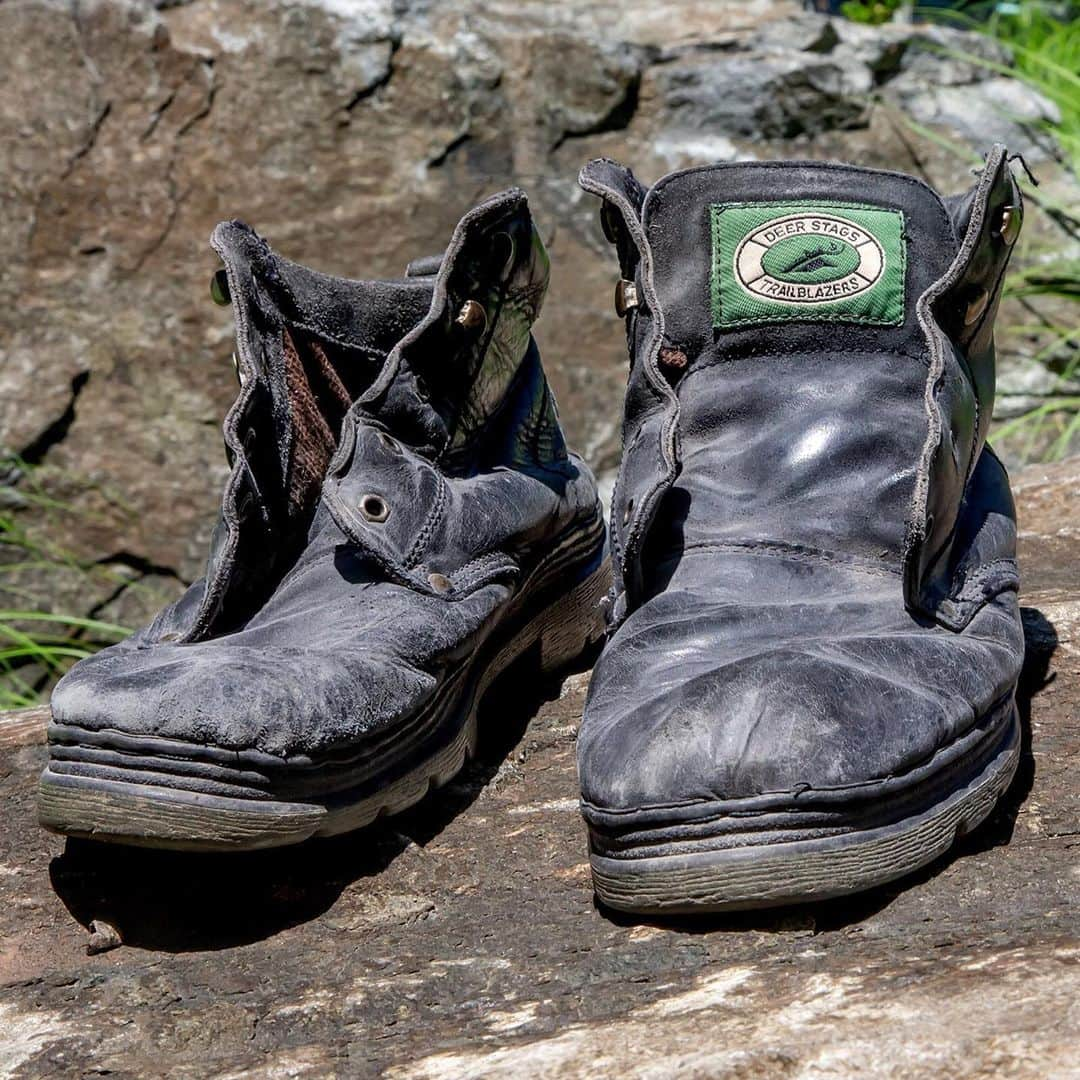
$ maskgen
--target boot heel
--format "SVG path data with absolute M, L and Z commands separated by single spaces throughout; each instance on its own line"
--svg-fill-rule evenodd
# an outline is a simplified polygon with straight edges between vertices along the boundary
M 611 566 L 605 550 L 577 583 L 543 608 L 496 652 L 487 663 L 478 681 L 474 701 L 478 702 L 491 684 L 505 671 L 520 660 L 527 658 L 530 677 L 581 670 L 591 663 L 598 645 L 605 637 L 606 627 L 602 602 L 611 586 Z
M 537 622 L 541 624 L 538 628 L 539 671 L 544 674 L 556 672 L 569 667 L 585 667 L 591 662 L 595 649 L 606 635 L 606 621 L 604 611 L 604 601 L 611 587 L 612 575 L 610 563 L 606 553 L 599 566 L 544 612 Z

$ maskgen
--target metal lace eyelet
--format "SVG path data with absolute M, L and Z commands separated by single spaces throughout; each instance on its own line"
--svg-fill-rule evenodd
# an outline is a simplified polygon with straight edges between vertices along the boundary
M 629 311 L 638 307 L 639 303 L 636 286 L 633 282 L 626 279 L 620 279 L 616 286 L 615 293 L 615 309 L 618 317 L 625 317 Z
M 171 643 L 178 642 L 182 635 L 176 631 L 171 631 L 161 635 L 158 639 L 159 643 Z
M 429 584 L 434 591 L 441 594 L 449 593 L 453 587 L 452 583 L 448 577 L 440 573 L 435 572 L 428 575 L 428 580 Z
M 634 499 L 630 498 L 627 503 L 624 512 L 622 522 L 624 526 L 628 525 L 631 519 L 634 506 Z
M 255 503 L 254 495 L 248 490 L 241 498 L 237 506 L 237 517 L 240 522 L 244 522 L 249 518 Z
M 478 301 L 472 299 L 465 301 L 454 321 L 464 329 L 471 332 L 483 331 L 487 324 L 487 314 L 484 308 Z
M 1001 211 L 995 231 L 1005 245 L 1011 247 L 1016 241 L 1021 230 L 1022 218 L 1020 208 L 1016 206 L 1004 206 Z
M 360 513 L 368 521 L 377 523 L 385 521 L 389 517 L 390 508 L 383 498 L 374 494 L 365 494 L 360 501 Z
M 378 431 L 378 438 L 381 444 L 387 449 L 394 452 L 400 451 L 400 446 L 396 440 L 383 431 Z

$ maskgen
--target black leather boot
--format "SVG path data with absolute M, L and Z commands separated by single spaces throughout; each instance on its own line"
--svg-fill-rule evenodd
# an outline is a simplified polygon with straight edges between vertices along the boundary
M 596 892 L 606 905 L 636 912 L 692 912 L 784 904 L 849 893 L 900 877 L 932 860 L 985 818 L 1015 773 L 1020 741 L 1014 694 L 1024 651 L 1017 595 L 1014 511 L 1005 469 L 985 444 L 994 398 L 993 325 L 1006 264 L 1020 227 L 1022 200 L 998 145 L 969 193 L 943 198 L 913 177 L 837 164 L 787 162 L 719 165 L 673 173 L 646 191 L 624 167 L 601 159 L 583 168 L 581 186 L 602 199 L 604 232 L 618 248 L 631 366 L 611 531 L 615 572 L 610 639 L 593 675 L 579 742 L 579 770 Z
M 241 391 L 224 427 L 232 468 L 205 578 L 131 639 L 80 663 L 59 683 L 53 696 L 49 762 L 40 786 L 40 819 L 50 829 L 104 840 L 188 849 L 259 848 L 355 829 L 383 812 L 398 812 L 459 771 L 476 738 L 476 705 L 494 678 L 525 652 L 541 670 L 567 665 L 603 632 L 600 601 L 611 583 L 595 484 L 587 468 L 567 450 L 530 328 L 545 294 L 549 265 L 521 191 L 509 191 L 482 204 L 462 218 L 443 257 L 418 261 L 401 282 L 358 282 L 328 278 L 280 258 L 251 230 L 236 222 L 217 227 L 212 243 L 226 264 L 212 286 L 217 298 L 234 306 Z

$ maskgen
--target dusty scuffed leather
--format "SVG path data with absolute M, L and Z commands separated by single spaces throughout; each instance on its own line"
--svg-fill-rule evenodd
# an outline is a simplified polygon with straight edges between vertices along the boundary
M 252 230 L 236 222 L 219 225 L 211 241 L 225 262 L 237 327 L 237 361 L 242 387 L 224 427 L 233 468 L 204 579 L 131 639 L 78 664 L 56 687 L 51 705 L 56 723 L 128 736 L 152 736 L 301 760 L 374 739 L 376 757 L 394 753 L 382 743 L 422 710 L 506 616 L 529 602 L 527 579 L 542 557 L 561 545 L 581 562 L 604 543 L 593 477 L 576 456 L 568 454 L 531 330 L 546 289 L 549 266 L 522 192 L 513 190 L 485 201 L 461 220 L 444 255 L 412 265 L 401 282 L 356 282 L 329 278 L 279 258 Z M 297 401 L 289 394 L 282 331 L 293 340 L 319 343 L 345 374 L 354 398 L 336 426 L 337 445 L 314 503 L 298 505 L 286 497 L 297 458 Z M 483 305 L 487 322 L 470 330 L 455 321 L 467 299 Z M 381 522 L 361 511 L 372 496 L 390 510 Z M 188 786 L 211 791 L 213 777 L 194 771 Z
M 1024 651 L 1017 601 L 1014 512 L 1005 470 L 984 444 L 994 396 L 993 324 L 1009 248 L 996 229 L 1003 206 L 1021 207 L 1003 147 L 994 147 L 972 192 L 945 201 L 917 178 L 825 162 L 716 165 L 672 174 L 647 190 L 614 161 L 593 161 L 582 170 L 581 186 L 604 200 L 605 231 L 617 248 L 621 275 L 634 282 L 639 305 L 626 316 L 631 365 L 623 426 L 624 456 L 613 498 L 611 530 L 615 576 L 610 639 L 594 673 L 577 750 L 586 818 L 599 829 L 671 828 L 734 809 L 877 805 L 887 791 L 898 814 L 905 789 L 974 761 L 1005 728 Z M 902 211 L 907 254 L 902 322 L 893 326 L 791 320 L 715 330 L 709 310 L 709 206 L 785 200 L 849 202 Z M 965 313 L 983 289 L 990 295 L 981 318 L 965 326 Z M 685 355 L 685 366 L 663 366 L 662 349 Z

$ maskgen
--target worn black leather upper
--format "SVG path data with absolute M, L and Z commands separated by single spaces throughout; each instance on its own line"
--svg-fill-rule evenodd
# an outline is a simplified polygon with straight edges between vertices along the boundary
M 839 791 L 849 800 L 880 798 L 883 784 L 921 784 L 953 758 L 969 758 L 1001 729 L 1024 651 L 1016 601 L 1015 522 L 1005 470 L 984 444 L 994 393 L 993 321 L 1014 231 L 1001 235 L 1002 210 L 1020 215 L 1020 199 L 1002 147 L 994 147 L 972 193 L 945 201 L 917 178 L 832 163 L 757 163 L 710 166 L 671 174 L 646 191 L 622 165 L 596 160 L 582 170 L 581 185 L 604 200 L 605 231 L 617 247 L 622 277 L 634 284 L 638 303 L 627 315 L 630 369 L 623 430 L 624 456 L 613 498 L 611 529 L 616 577 L 610 639 L 594 675 L 578 745 L 586 818 L 604 829 L 683 814 L 706 816 L 729 804 L 749 810 L 770 799 L 806 807 Z M 823 216 L 883 212 L 902 229 L 892 269 L 903 287 L 886 314 L 855 306 L 828 316 L 808 305 L 762 307 L 733 289 L 741 321 L 723 310 L 717 278 L 754 262 L 719 245 L 717 216 L 788 205 Z M 754 249 L 769 267 L 771 234 Z M 875 277 L 865 262 L 855 292 Z
M 461 220 L 444 255 L 410 267 L 409 276 L 397 282 L 355 282 L 328 278 L 281 259 L 253 232 L 237 222 L 218 226 L 212 242 L 225 261 L 237 327 L 237 359 L 242 389 L 224 427 L 233 466 L 205 577 L 133 638 L 77 665 L 58 685 L 51 701 L 55 724 L 124 736 L 151 736 L 296 760 L 319 757 L 365 741 L 376 756 L 452 683 L 485 640 L 528 606 L 536 592 L 602 550 L 603 532 L 592 474 L 566 449 L 531 329 L 547 286 L 548 264 L 522 192 L 513 190 L 487 200 Z M 213 778 L 195 770 L 189 784 L 208 791 Z

